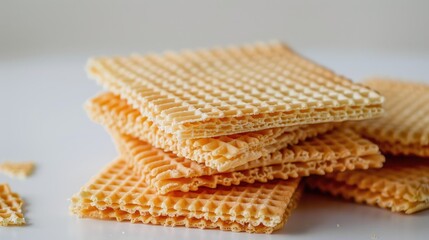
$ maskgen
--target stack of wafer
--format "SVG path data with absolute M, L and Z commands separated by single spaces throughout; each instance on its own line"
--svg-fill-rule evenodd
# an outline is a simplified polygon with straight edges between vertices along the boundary
M 338 196 L 353 200 L 360 203 L 364 203 L 389 209 L 394 212 L 402 212 L 409 214 L 429 208 L 429 85 L 386 79 L 372 79 L 365 82 L 366 85 L 379 91 L 386 97 L 386 113 L 382 118 L 349 124 L 359 132 L 378 144 L 386 157 L 386 163 L 383 168 L 375 170 L 332 173 L 322 177 L 312 177 L 308 179 L 308 186 Z
M 88 64 L 88 73 L 109 91 L 89 100 L 85 107 L 92 120 L 106 127 L 114 139 L 120 155 L 77 193 L 72 199 L 71 211 L 81 217 L 123 220 L 172 226 L 182 226 L 204 228 L 218 228 L 224 230 L 270 233 L 282 227 L 297 204 L 302 189 L 300 178 L 312 174 L 323 175 L 327 173 L 358 169 L 378 168 L 382 166 L 384 158 L 375 144 L 357 134 L 350 128 L 338 126 L 340 122 L 375 118 L 382 114 L 383 96 L 369 88 L 355 83 L 301 56 L 282 43 L 273 42 L 223 48 L 219 48 L 122 57 L 104 57 L 91 59 Z

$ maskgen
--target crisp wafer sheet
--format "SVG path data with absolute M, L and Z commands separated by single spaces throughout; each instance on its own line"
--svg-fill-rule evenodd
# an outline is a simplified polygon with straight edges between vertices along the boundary
M 285 44 L 274 42 L 204 50 L 173 52 L 157 55 L 133 55 L 125 57 L 103 57 L 90 59 L 87 67 L 89 75 L 109 90 L 125 99 L 162 130 L 174 134 L 179 138 L 204 138 L 285 126 L 371 118 L 380 115 L 383 98 L 377 93 L 332 72 L 300 56 L 290 49 Z
M 8 184 L 2 183 L 0 186 L 0 226 L 19 225 L 25 224 L 25 220 L 21 209 L 23 202 L 19 195 L 16 193 L 12 192 Z
M 381 207 L 390 209 L 395 212 L 403 212 L 410 214 L 424 209 L 429 208 L 429 163 L 428 159 L 420 159 L 416 157 L 394 157 L 388 156 L 384 168 L 362 171 L 350 171 L 339 173 L 328 174 L 323 177 L 311 176 L 307 182 L 309 186 L 331 194 L 337 196 L 341 196 L 347 199 L 352 199 L 360 203 L 365 203 Z
M 299 185 L 300 179 L 271 181 L 263 184 L 250 184 L 231 187 L 221 187 L 214 189 L 203 188 L 197 191 L 188 193 L 176 192 L 165 195 L 158 195 L 153 189 L 148 187 L 144 180 L 133 172 L 127 165 L 125 160 L 119 158 L 108 166 L 97 176 L 81 189 L 79 193 L 72 197 L 71 211 L 82 217 L 109 218 L 115 218 L 119 221 L 126 220 L 138 222 L 176 226 L 184 225 L 189 227 L 210 228 L 218 228 L 226 230 L 256 232 L 264 232 L 269 233 L 282 227 L 291 211 L 296 205 L 296 198 L 300 195 Z
M 265 182 L 274 179 L 287 179 L 291 177 L 295 178 L 312 174 L 323 174 L 335 171 L 340 171 L 381 167 L 385 158 L 380 154 L 377 146 L 348 129 L 333 131 L 315 138 L 275 151 L 268 155 L 222 173 L 198 163 L 175 155 L 154 147 L 147 143 L 127 135 L 112 133 L 115 139 L 120 152 L 137 173 L 143 176 L 147 184 L 156 189 L 161 195 L 171 191 L 196 191 L 200 186 L 214 188 L 220 185 L 228 186 L 242 183 Z
M 405 155 L 429 156 L 429 85 L 402 82 L 394 80 L 382 79 L 372 79 L 365 82 L 365 84 L 378 91 L 386 97 L 385 108 L 387 113 L 381 118 L 372 120 L 353 123 L 354 127 L 360 132 L 373 140 L 380 145 L 381 150 L 387 153 L 398 155 Z
M 12 177 L 23 178 L 25 178 L 32 174 L 32 173 L 34 169 L 34 162 L 16 162 L 6 161 L 8 162 L 4 162 L 0 163 L 0 172 Z
M 290 144 L 296 144 L 297 142 L 324 132 L 333 129 L 334 125 L 330 123 L 267 129 L 253 132 L 201 139 L 189 139 L 185 140 L 179 139 L 173 134 L 169 134 L 160 129 L 151 121 L 141 115 L 139 111 L 134 109 L 123 100 L 111 93 L 104 93 L 94 98 L 87 102 L 86 107 L 88 114 L 92 120 L 118 132 L 125 133 L 145 141 L 158 148 L 173 152 L 179 156 L 193 160 L 220 171 L 226 171 L 234 167 L 259 158 Z

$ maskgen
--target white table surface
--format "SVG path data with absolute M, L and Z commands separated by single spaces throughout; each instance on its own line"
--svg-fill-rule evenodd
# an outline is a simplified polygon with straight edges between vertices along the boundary
M 25 200 L 25 214 L 28 224 L 23 227 L 0 227 L 0 240 L 24 239 L 155 239 L 337 239 L 426 239 L 429 234 L 429 211 L 409 216 L 390 212 L 379 208 L 356 204 L 313 193 L 306 194 L 284 228 L 271 235 L 222 232 L 224 231 L 176 228 L 84 219 L 68 214 L 69 198 L 107 163 L 113 160 L 116 154 L 113 144 L 103 128 L 89 121 L 82 108 L 83 101 L 101 90 L 93 81 L 88 80 L 83 69 L 88 56 L 75 54 L 66 56 L 53 55 L 13 58 L 0 58 L 0 161 L 7 160 L 21 161 L 34 160 L 37 165 L 36 173 L 26 180 L 13 179 L 0 175 L 0 182 L 8 182 L 14 191 L 18 192 Z M 400 77 L 429 82 L 429 56 L 383 55 L 364 53 L 342 53 L 334 54 L 325 52 L 307 51 L 306 55 L 341 73 L 354 79 L 375 75 Z

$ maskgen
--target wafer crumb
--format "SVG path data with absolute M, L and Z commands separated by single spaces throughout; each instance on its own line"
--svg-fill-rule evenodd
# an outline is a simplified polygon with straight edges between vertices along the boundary
M 8 226 L 25 225 L 25 219 L 23 215 L 21 207 L 23 203 L 23 201 L 17 193 L 12 192 L 12 191 L 7 183 L 2 183 L 0 186 L 0 226 Z
M 6 161 L 2 163 L 0 163 L 0 172 L 1 172 L 11 177 L 15 177 L 23 179 L 27 177 L 32 174 L 35 165 L 34 162 L 30 161 L 26 162 L 16 162 Z

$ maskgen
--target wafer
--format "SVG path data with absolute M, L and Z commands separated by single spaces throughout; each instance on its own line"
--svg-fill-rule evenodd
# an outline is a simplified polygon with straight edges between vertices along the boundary
M 301 192 L 299 185 L 300 179 L 295 179 L 287 181 L 280 180 L 262 184 L 250 184 L 231 187 L 219 187 L 215 189 L 202 188 L 195 192 L 184 193 L 176 192 L 165 195 L 157 195 L 153 189 L 148 187 L 143 179 L 132 171 L 127 165 L 125 160 L 119 158 L 110 164 L 97 176 L 82 188 L 80 192 L 72 197 L 71 211 L 81 217 L 90 217 L 94 218 L 123 220 L 171 226 L 182 226 L 204 228 L 218 228 L 225 230 L 270 233 L 274 230 L 281 228 L 288 218 L 291 211 L 295 206 Z
M 2 183 L 0 186 L 0 226 L 19 225 L 25 225 L 25 220 L 21 209 L 23 202 L 19 195 L 16 193 L 12 192 L 8 184 Z
M 309 137 L 313 137 L 318 134 L 326 132 L 334 128 L 334 124 L 330 123 L 288 127 L 269 129 L 246 133 L 202 139 L 189 139 L 185 140 L 179 139 L 173 134 L 169 134 L 160 129 L 151 121 L 141 115 L 139 111 L 134 109 L 123 100 L 111 93 L 104 93 L 94 98 L 87 102 L 86 107 L 88 114 L 92 120 L 118 132 L 125 133 L 145 141 L 158 148 L 162 148 L 166 151 L 170 151 L 178 155 L 204 164 L 219 171 L 226 171 L 234 167 L 259 158 L 290 144 L 295 144 Z
M 429 208 L 429 161 L 415 157 L 396 157 L 388 156 L 384 167 L 376 170 L 374 169 L 362 171 L 350 171 L 328 174 L 323 177 L 312 176 L 308 178 L 307 183 L 311 188 L 318 189 L 336 196 L 341 196 L 347 199 L 351 199 L 359 203 L 364 203 L 390 209 L 392 212 L 402 212 L 409 214 L 425 209 Z
M 273 179 L 287 179 L 317 174 L 322 175 L 330 172 L 381 167 L 385 158 L 380 154 L 377 146 L 348 129 L 333 131 L 315 138 L 275 151 L 266 156 L 229 170 L 228 172 L 221 172 L 198 163 L 154 147 L 145 142 L 124 134 L 113 133 L 114 138 L 121 153 L 135 172 L 142 175 L 148 185 L 156 189 L 159 194 L 164 194 L 171 191 L 194 191 L 203 186 L 205 187 L 214 188 L 220 185 L 228 186 L 243 183 L 266 182 Z
M 110 91 L 125 99 L 162 130 L 183 139 L 202 138 L 287 126 L 372 118 L 381 115 L 383 99 L 378 93 L 345 78 L 300 56 L 283 43 L 273 42 L 204 50 L 169 52 L 161 55 L 151 54 L 143 56 L 135 55 L 124 57 L 102 57 L 90 59 L 87 66 L 89 75 Z
M 25 178 L 32 174 L 32 173 L 34 169 L 34 162 L 13 162 L 8 161 L 0 163 L 0 172 L 12 177 Z
M 385 108 L 387 113 L 381 118 L 351 124 L 362 134 L 376 142 L 380 147 L 383 152 L 398 155 L 415 155 L 429 158 L 429 85 L 414 83 L 408 83 L 395 80 L 381 79 L 372 79 L 363 83 L 376 90 L 386 97 Z

